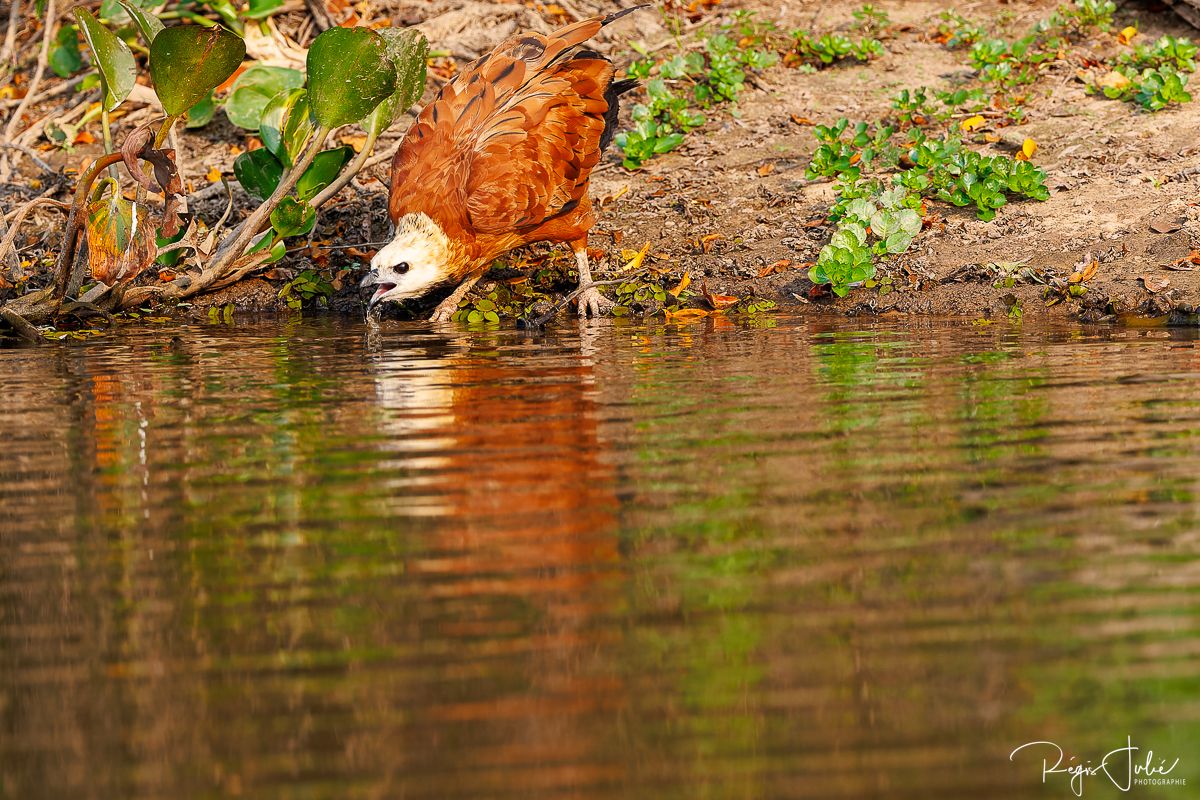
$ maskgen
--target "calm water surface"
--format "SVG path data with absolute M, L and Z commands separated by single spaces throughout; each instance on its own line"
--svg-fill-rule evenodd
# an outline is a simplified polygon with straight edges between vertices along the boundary
M 1200 792 L 1200 352 L 1194 334 L 908 321 L 883 325 L 779 319 L 762 328 L 710 323 L 684 328 L 605 324 L 532 335 L 516 331 L 441 331 L 397 325 L 369 338 L 361 325 L 327 321 L 137 329 L 87 344 L 0 353 L 0 798 L 1071 798 L 1066 776 L 1041 777 L 1043 751 L 1008 755 L 1020 743 L 1049 739 L 1083 762 L 1132 741 L 1171 761 L 1188 785 L 1116 788 L 1103 776 L 1085 779 L 1084 797 L 1188 798 Z

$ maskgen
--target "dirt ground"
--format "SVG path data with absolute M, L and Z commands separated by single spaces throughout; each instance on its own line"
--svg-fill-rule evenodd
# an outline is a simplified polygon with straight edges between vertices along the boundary
M 600 208 L 591 246 L 600 252 L 597 280 L 618 276 L 624 250 L 650 243 L 650 264 L 677 279 L 687 272 L 715 293 L 770 298 L 782 306 L 807 304 L 851 314 L 998 315 L 1019 304 L 1024 313 L 1111 320 L 1127 313 L 1189 320 L 1200 305 L 1200 273 L 1167 266 L 1200 247 L 1200 99 L 1156 114 L 1141 112 L 1133 105 L 1088 95 L 1072 64 L 1056 63 L 1030 93 L 1027 124 L 1000 129 L 994 152 L 1010 152 L 1026 137 L 1038 142 L 1034 162 L 1048 171 L 1049 201 L 1009 203 L 991 224 L 978 221 L 971 211 L 933 202 L 936 219 L 908 253 L 882 266 L 879 277 L 890 277 L 893 291 L 859 288 L 840 300 L 813 289 L 806 270 L 832 232 L 821 222 L 833 198 L 830 183 L 806 181 L 803 173 L 816 144 L 808 121 L 875 120 L 888 115 L 891 97 L 905 87 L 949 88 L 971 71 L 966 54 L 930 41 L 931 17 L 954 3 L 878 2 L 894 23 L 884 56 L 872 63 L 807 72 L 778 65 L 767 69 L 744 91 L 734 114 L 718 110 L 677 149 L 630 173 L 611 152 L 594 174 L 591 193 Z M 521 3 L 489 3 L 467 0 L 391 2 L 393 24 L 420 24 L 436 49 L 448 49 L 457 62 L 474 57 L 519 28 L 551 29 L 545 15 Z M 382 241 L 388 232 L 385 209 L 387 165 L 381 162 L 322 217 L 313 238 L 349 245 Z M 709 19 L 736 8 L 752 9 L 785 31 L 800 27 L 824 31 L 848 27 L 859 2 L 775 2 L 728 0 Z M 211 168 L 233 176 L 229 144 L 245 137 L 219 114 L 211 126 L 179 136 L 182 169 L 200 187 Z M 284 307 L 277 294 L 284 279 L 312 263 L 299 251 L 262 278 L 247 280 L 205 301 L 257 309 Z M 628 41 L 669 48 L 674 42 L 656 10 L 633 15 L 603 32 L 597 46 L 621 65 L 631 57 Z M 1053 12 L 1057 2 L 981 0 L 956 9 L 980 22 L 1005 18 L 993 32 L 1013 39 Z M 1199 33 L 1161 5 L 1119 3 L 1117 29 L 1136 20 L 1146 41 L 1167 33 L 1196 37 Z M 1042 281 L 1060 279 L 1094 258 L 1101 264 L 1083 297 L 1047 306 Z M 338 250 L 331 263 L 353 268 L 342 274 L 333 307 L 354 314 L 363 310 L 354 285 L 364 262 Z M 561 7 L 580 15 L 624 6 L 609 0 L 579 0 Z M 72 164 L 99 151 L 82 145 L 73 154 L 43 154 L 52 166 Z M 220 216 L 221 200 L 212 193 L 192 207 L 206 217 Z M 403 131 L 395 130 L 379 152 L 389 151 Z M 1007 287 L 999 277 L 1026 274 Z M 433 304 L 429 304 L 400 312 L 415 315 Z

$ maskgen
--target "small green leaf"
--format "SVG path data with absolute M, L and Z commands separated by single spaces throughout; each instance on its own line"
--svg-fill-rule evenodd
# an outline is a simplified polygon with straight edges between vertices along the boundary
M 74 25 L 63 25 L 55 36 L 55 46 L 49 51 L 48 64 L 54 73 L 60 77 L 66 78 L 82 69 L 85 65 L 78 45 L 78 27 Z
M 363 128 L 377 134 L 391 126 L 401 114 L 419 100 L 424 92 L 426 80 L 426 64 L 429 48 L 428 42 L 424 35 L 414 29 L 385 28 L 378 31 L 386 43 L 388 56 L 394 65 L 396 83 L 394 92 L 378 105 L 364 121 Z
M 313 113 L 319 125 L 330 128 L 363 119 L 382 101 L 394 92 L 396 87 L 396 70 L 389 56 L 387 43 L 381 35 L 367 28 L 332 28 L 323 32 L 312 42 L 307 57 L 307 69 L 309 80 L 309 98 Z
M 150 48 L 150 70 L 156 92 L 167 114 L 173 117 L 184 113 L 232 75 L 244 59 L 246 52 L 244 41 L 236 35 L 219 27 L 208 28 L 197 25 L 184 25 L 165 29 L 156 36 Z
M 353 149 L 347 146 L 330 150 L 322 151 L 315 156 L 312 163 L 298 180 L 296 187 L 296 193 L 301 201 L 309 201 L 335 180 L 342 169 L 353 157 Z
M 160 265 L 169 267 L 175 265 L 186 255 L 186 250 L 178 249 L 163 254 L 157 257 L 154 262 Z M 160 233 L 156 233 L 155 239 L 157 247 L 160 248 L 181 241 L 188 231 L 187 227 L 181 227 L 179 231 L 172 237 L 163 237 Z
M 263 112 L 259 132 L 265 146 L 287 166 L 291 166 L 302 152 L 313 134 L 315 129 L 310 113 L 306 90 L 297 89 L 290 92 L 277 95 L 269 102 Z
M 316 217 L 316 211 L 306 203 L 298 201 L 290 197 L 285 197 L 273 211 L 270 216 L 271 223 L 276 232 L 282 237 L 298 236 L 309 233 L 315 225 Z
M 264 108 L 278 94 L 300 88 L 304 83 L 304 73 L 293 69 L 255 64 L 246 70 L 234 81 L 229 98 L 225 105 L 226 114 L 234 125 L 247 130 L 259 131 Z
M 127 13 L 137 25 L 147 44 L 152 44 L 158 33 L 164 30 L 164 26 L 157 16 L 126 0 L 118 0 Z
M 278 185 L 283 173 L 283 166 L 265 147 L 239 154 L 234 163 L 234 173 L 242 187 L 250 194 L 261 200 L 268 199 Z
M 189 109 L 186 115 L 185 128 L 189 129 L 200 128 L 208 124 L 212 119 L 216 112 L 216 104 L 213 98 L 211 91 L 205 98 Z
M 136 80 L 136 65 L 132 52 L 124 42 L 100 23 L 87 7 L 77 6 L 73 11 L 93 55 L 95 64 L 100 73 L 104 93 L 103 108 L 111 112 L 122 103 L 132 90 Z
M 247 12 L 243 16 L 247 19 L 258 20 L 263 19 L 272 15 L 284 7 L 284 0 L 249 0 L 249 7 Z

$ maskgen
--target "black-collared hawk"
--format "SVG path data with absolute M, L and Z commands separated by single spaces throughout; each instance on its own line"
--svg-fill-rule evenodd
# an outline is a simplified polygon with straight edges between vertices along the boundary
M 592 285 L 587 256 L 587 237 L 596 220 L 588 193 L 590 175 L 613 135 L 618 111 L 618 96 L 635 85 L 635 81 L 614 81 L 615 66 L 605 57 L 581 46 L 604 26 L 636 9 L 632 7 L 605 17 L 587 18 L 546 35 L 529 32 L 515 35 L 463 69 L 418 116 L 393 159 L 389 212 L 396 229 L 394 239 L 376 253 L 364 284 L 377 286 L 369 305 L 423 296 L 439 286 L 458 284 L 432 315 L 435 322 L 448 320 L 466 294 L 496 258 L 517 247 L 536 242 L 569 243 L 577 259 L 581 291 L 578 299 L 579 315 L 601 315 L 613 305 Z

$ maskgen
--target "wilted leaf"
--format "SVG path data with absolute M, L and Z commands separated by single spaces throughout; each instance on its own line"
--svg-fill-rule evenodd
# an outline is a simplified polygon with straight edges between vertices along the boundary
M 157 34 L 164 30 L 164 26 L 157 16 L 126 0 L 118 0 L 129 16 L 136 24 L 148 45 L 152 44 Z
M 640 251 L 636 252 L 625 265 L 622 269 L 629 270 L 638 270 L 642 265 L 648 252 L 651 243 L 647 241 Z
M 278 185 L 283 173 L 283 165 L 265 147 L 240 154 L 234 161 L 234 172 L 238 181 L 247 192 L 261 200 L 268 199 Z
M 738 301 L 738 297 L 729 295 L 713 294 L 708 288 L 705 280 L 702 284 L 702 294 L 704 298 L 714 310 L 720 310 L 735 305 Z
M 104 94 L 103 107 L 110 112 L 121 104 L 133 89 L 136 77 L 136 63 L 128 45 L 100 23 L 87 7 L 77 6 L 73 11 L 92 53 L 101 77 Z
M 349 147 L 341 147 L 330 150 L 322 151 L 315 156 L 311 164 L 300 177 L 296 186 L 297 196 L 303 201 L 310 200 L 335 180 L 342 169 L 353 157 L 353 150 Z
M 332 28 L 321 33 L 310 46 L 307 57 L 309 100 L 318 125 L 328 128 L 361 120 L 369 114 L 396 89 L 396 70 L 388 54 L 388 44 L 381 35 L 369 29 L 359 28 Z
M 346 145 L 351 147 L 356 154 L 361 153 L 367 142 L 367 136 L 363 135 L 351 135 L 341 137 L 341 142 Z
M 986 119 L 980 115 L 975 115 L 966 119 L 961 122 L 961 128 L 964 133 L 970 133 L 982 127 L 986 124 Z
M 686 308 L 675 311 L 664 308 L 663 312 L 668 323 L 677 322 L 685 322 L 694 321 L 705 318 L 712 312 L 696 308 Z
M 86 232 L 90 273 L 94 279 L 112 285 L 129 281 L 135 278 L 154 261 L 156 253 L 154 227 L 144 210 L 121 196 L 114 182 L 104 184 L 110 188 L 108 195 L 88 203 Z
M 691 279 L 690 272 L 685 272 L 683 276 L 677 285 L 667 292 L 678 299 L 679 295 L 690 285 Z
M 310 113 L 307 92 L 303 89 L 297 89 L 290 92 L 277 95 L 267 105 L 263 112 L 259 130 L 264 146 L 286 165 L 291 166 L 303 151 L 315 131 Z
M 1101 88 L 1117 90 L 1123 90 L 1131 86 L 1131 80 L 1121 72 L 1116 70 L 1112 70 L 1098 79 L 1095 84 Z
M 1186 220 L 1178 216 L 1167 214 L 1163 214 L 1154 219 L 1150 224 L 1150 230 L 1155 233 L 1162 234 L 1174 233 L 1182 228 Z
M 273 228 L 283 237 L 298 236 L 309 232 L 314 228 L 316 217 L 316 211 L 306 203 L 297 201 L 290 197 L 285 197 L 271 213 L 270 220 Z
M 232 84 L 230 96 L 225 105 L 226 114 L 232 123 L 244 129 L 258 131 L 265 107 L 278 94 L 300 88 L 304 83 L 304 74 L 298 70 L 255 64 L 240 74 Z
M 1169 279 L 1147 274 L 1137 277 L 1141 281 L 1145 289 L 1152 294 L 1160 292 L 1168 288 L 1170 284 Z
M 1026 138 L 1023 142 L 1021 149 L 1015 156 L 1016 161 L 1017 160 L 1029 161 L 1039 147 L 1034 140 L 1030 138 Z
M 238 36 L 218 26 L 182 25 L 163 30 L 155 38 L 150 48 L 150 70 L 155 90 L 167 114 L 171 116 L 181 115 L 225 81 L 240 65 L 246 53 L 244 41 Z
M 774 171 L 775 167 L 775 162 L 769 162 L 758 167 L 757 174 L 761 177 L 765 177 Z

